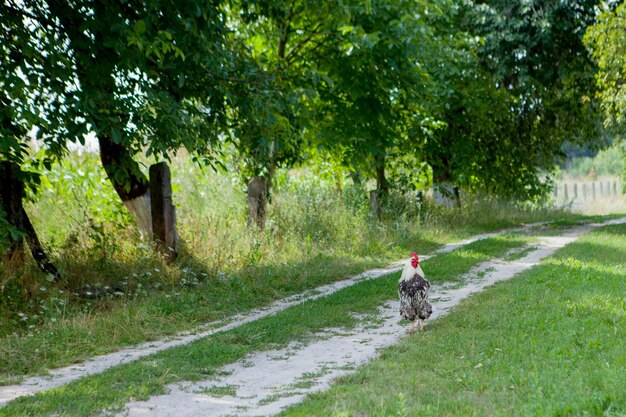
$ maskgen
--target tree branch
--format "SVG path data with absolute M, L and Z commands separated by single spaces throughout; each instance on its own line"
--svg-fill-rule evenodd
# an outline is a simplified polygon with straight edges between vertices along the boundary
M 210 76 L 217 80 L 223 81 L 227 81 L 240 84 L 253 84 L 259 81 L 264 81 L 270 79 L 272 75 L 266 74 L 257 75 L 254 79 L 248 79 L 237 77 L 226 75 L 218 75 L 213 72 L 209 70 L 204 71 Z
M 310 42 L 313 37 L 317 35 L 323 34 L 323 32 L 318 32 L 319 29 L 322 25 L 322 23 L 318 23 L 316 26 L 306 38 L 302 40 L 295 46 L 291 50 L 287 55 L 286 59 L 289 63 L 290 62 L 292 57 L 302 48 L 309 42 Z
M 6 4 L 2 3 L 0 6 L 0 10 L 5 10 L 9 13 L 17 14 L 23 17 L 23 18 L 27 18 L 39 23 L 41 25 L 46 25 L 55 29 L 59 30 L 63 29 L 59 25 L 59 24 L 48 18 L 43 16 L 39 16 L 28 11 L 21 9 L 17 6 L 12 3 Z
M 295 0 L 292 0 L 290 8 L 288 17 L 282 32 L 279 39 L 278 49 L 277 53 L 279 58 L 284 59 L 285 57 L 285 51 L 289 36 L 290 32 L 290 27 L 292 19 L 294 15 L 294 8 Z
M 296 51 L 295 48 L 291 51 L 287 58 L 288 64 L 290 65 L 294 63 L 300 55 L 300 53 L 304 47 L 304 43 L 300 49 L 300 51 Z M 330 39 L 326 38 L 315 43 L 311 49 L 309 49 L 308 53 L 312 54 L 321 46 L 327 43 Z M 318 32 L 317 35 L 330 35 L 334 34 L 334 32 Z M 312 39 L 309 39 L 306 43 L 311 42 Z

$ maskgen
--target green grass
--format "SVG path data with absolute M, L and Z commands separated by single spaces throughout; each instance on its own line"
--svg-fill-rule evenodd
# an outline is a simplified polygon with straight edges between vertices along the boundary
M 104 410 L 117 410 L 131 398 L 143 398 L 164 392 L 164 385 L 181 380 L 203 380 L 219 371 L 219 367 L 237 360 L 254 351 L 283 347 L 293 341 L 305 341 L 315 337 L 315 333 L 327 328 L 353 328 L 364 316 L 374 314 L 385 301 L 396 297 L 396 284 L 399 274 L 395 273 L 376 280 L 366 281 L 340 291 L 330 296 L 296 306 L 270 317 L 195 342 L 189 345 L 167 350 L 127 365 L 119 366 L 100 374 L 85 378 L 62 387 L 37 394 L 32 397 L 16 399 L 0 410 L 0 416 L 45 416 L 57 413 L 66 416 L 96 416 Z M 424 271 L 433 270 L 433 275 L 441 274 L 437 281 L 453 276 L 445 272 L 443 265 L 452 266 L 459 259 L 463 259 L 463 267 L 454 266 L 454 273 L 465 273 L 484 258 L 500 256 L 510 248 L 525 244 L 524 239 L 515 236 L 488 239 L 473 243 L 462 249 L 464 256 L 459 258 L 457 253 L 442 254 L 423 262 Z
M 513 251 L 505 256 L 503 259 L 504 261 L 509 262 L 521 259 L 527 255 L 531 252 L 537 249 L 537 246 L 527 246 L 529 247 L 522 248 L 519 250 Z
M 499 284 L 463 302 L 448 315 L 427 327 L 425 332 L 407 337 L 399 344 L 383 351 L 380 358 L 341 379 L 327 392 L 313 395 L 305 402 L 284 412 L 284 416 L 539 416 L 622 416 L 626 414 L 626 255 L 626 226 L 620 225 L 600 229 L 565 247 L 536 267 L 510 281 Z
M 429 280 L 434 283 L 444 282 L 459 281 L 463 279 L 463 274 L 471 269 L 471 267 L 478 264 L 503 255 L 509 250 L 519 248 L 520 250 L 524 246 L 535 241 L 534 237 L 523 236 L 516 233 L 508 233 L 496 237 L 478 241 L 466 246 L 455 250 L 446 256 L 438 256 L 428 260 L 426 272 Z M 494 245 L 498 247 L 498 252 L 493 250 Z
M 48 320 L 43 324 L 27 332 L 13 333 L 0 338 L 0 385 L 14 383 L 23 375 L 43 372 L 47 369 L 74 363 L 94 355 L 110 352 L 122 347 L 149 340 L 154 340 L 208 321 L 219 320 L 239 312 L 269 303 L 273 300 L 336 280 L 375 266 L 379 266 L 380 262 L 365 259 L 343 264 L 320 257 L 308 264 L 298 264 L 278 269 L 271 275 L 262 280 L 249 279 L 238 277 L 221 281 L 217 280 L 181 287 L 175 286 L 158 291 L 147 291 L 135 297 L 124 296 L 117 300 L 95 300 L 87 311 L 79 311 L 72 314 L 60 314 L 57 320 Z
M 196 391 L 197 393 L 208 394 L 214 397 L 232 396 L 236 395 L 237 390 L 237 386 L 233 385 L 219 386 L 214 385 L 204 389 Z

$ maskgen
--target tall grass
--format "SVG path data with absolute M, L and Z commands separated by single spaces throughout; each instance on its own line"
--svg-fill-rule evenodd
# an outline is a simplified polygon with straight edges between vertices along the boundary
M 467 202 L 461 210 L 434 207 L 428 201 L 395 194 L 390 195 L 382 222 L 371 217 L 366 191 L 347 183 L 337 185 L 305 170 L 279 173 L 269 209 L 266 229 L 262 233 L 246 225 L 246 198 L 243 185 L 235 175 L 202 170 L 185 157 L 177 158 L 172 165 L 173 188 L 179 230 L 184 246 L 177 262 L 170 266 L 143 241 L 106 178 L 95 154 L 72 155 L 46 175 L 39 192 L 27 208 L 41 239 L 64 278 L 64 287 L 52 286 L 30 261 L 21 268 L 9 262 L 0 262 L 0 317 L 0 336 L 34 333 L 51 321 L 66 320 L 78 314 L 100 314 L 130 305 L 140 299 L 154 299 L 152 309 L 177 310 L 187 321 L 203 320 L 255 305 L 403 257 L 412 250 L 427 252 L 446 240 L 460 238 L 477 232 L 529 222 L 563 218 L 571 215 L 546 208 L 520 206 L 476 199 Z M 175 307 L 163 297 L 203 285 L 202 301 L 209 304 L 209 311 L 199 312 L 191 296 Z M 174 331 L 165 325 L 164 332 Z

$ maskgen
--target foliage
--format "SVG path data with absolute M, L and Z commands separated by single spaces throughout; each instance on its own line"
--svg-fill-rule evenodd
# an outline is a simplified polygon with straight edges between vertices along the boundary
M 233 141 L 237 152 L 233 157 L 244 176 L 269 175 L 280 166 L 291 166 L 322 149 L 358 176 L 377 177 L 378 189 L 400 186 L 410 190 L 429 176 L 428 164 L 436 180 L 449 176 L 458 186 L 529 199 L 543 190 L 536 176 L 538 168 L 549 168 L 564 139 L 590 138 L 594 129 L 593 68 L 581 43 L 580 35 L 593 18 L 593 0 L 544 5 L 519 4 L 509 8 L 506 2 L 494 1 L 473 3 L 385 1 L 350 2 L 307 0 L 278 3 L 262 1 L 236 3 L 205 0 L 191 4 L 153 0 L 136 0 L 130 3 L 81 1 L 67 6 L 55 0 L 32 0 L 27 5 L 11 1 L 2 6 L 2 59 L 7 71 L 2 75 L 3 131 L 2 155 L 21 161 L 27 149 L 23 137 L 35 125 L 45 145 L 44 161 L 65 155 L 68 142 L 84 142 L 84 134 L 92 130 L 102 143 L 112 142 L 124 154 L 114 169 L 104 164 L 116 184 L 142 174 L 131 157 L 144 153 L 155 158 L 168 158 L 182 146 L 209 165 L 225 165 L 219 153 L 225 140 Z
M 593 158 L 589 157 L 578 157 L 571 160 L 567 166 L 561 171 L 562 175 L 577 177 L 617 176 L 621 176 L 624 170 L 624 146 L 623 142 L 618 142 L 606 149 L 599 151 Z
M 596 80 L 600 91 L 598 93 L 605 116 L 605 123 L 619 129 L 623 128 L 626 111 L 626 88 L 623 83 L 626 76 L 626 4 L 622 3 L 609 2 L 604 4 L 595 24 L 589 27 L 585 35 L 585 42 L 597 62 L 599 70 L 596 76 Z
M 593 81 L 595 68 L 582 42 L 583 30 L 593 22 L 593 8 L 596 1 L 578 1 L 551 3 L 513 3 L 495 0 L 474 3 L 467 12 L 464 27 L 484 38 L 476 50 L 481 68 L 489 74 L 488 91 L 495 87 L 499 90 L 485 94 L 485 89 L 479 90 L 478 96 L 492 99 L 482 101 L 482 110 L 495 103 L 495 123 L 489 123 L 489 113 L 478 121 L 485 123 L 474 128 L 477 132 L 476 139 L 469 142 L 475 146 L 470 152 L 480 155 L 465 175 L 465 182 L 482 181 L 489 191 L 518 198 L 533 198 L 545 191 L 538 177 L 538 169 L 551 170 L 564 141 L 585 142 L 599 136 Z
M 12 244 L 13 242 L 17 241 L 25 236 L 25 233 L 14 226 L 7 221 L 7 214 L 0 206 L 0 255 L 6 255 L 8 249 Z
M 317 136 L 317 144 L 331 153 L 353 172 L 362 172 L 368 178 L 376 178 L 378 190 L 386 190 L 390 187 L 385 176 L 386 160 L 405 155 L 410 159 L 416 144 L 409 136 L 409 128 L 415 124 L 429 125 L 424 102 L 427 98 L 423 92 L 426 79 L 426 70 L 422 63 L 430 53 L 435 53 L 431 29 L 426 23 L 429 13 L 442 13 L 439 9 L 422 2 L 389 1 L 373 4 L 371 11 L 366 10 L 360 2 L 351 6 L 350 19 L 342 29 L 342 40 L 332 45 L 320 59 L 319 65 L 331 82 L 319 85 L 320 100 L 316 107 L 318 124 L 313 131 Z
M 65 91 L 72 88 L 67 85 L 72 81 L 68 74 L 69 60 L 63 45 L 63 40 L 55 34 L 46 37 L 44 25 L 48 27 L 52 26 L 47 17 L 43 17 L 44 23 L 40 26 L 33 24 L 31 19 L 26 19 L 13 2 L 4 2 L 0 7 L 0 57 L 3 70 L 0 77 L 0 159 L 9 160 L 21 165 L 28 153 L 28 147 L 25 136 L 33 126 L 38 126 L 37 138 L 50 139 L 44 133 L 48 127 L 55 124 L 64 125 L 63 129 L 72 129 L 73 122 L 66 116 L 66 110 L 62 104 Z M 47 159 L 45 165 L 50 166 Z

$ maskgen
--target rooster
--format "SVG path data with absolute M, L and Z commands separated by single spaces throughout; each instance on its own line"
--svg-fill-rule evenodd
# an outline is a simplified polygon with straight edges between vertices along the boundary
M 414 251 L 411 255 L 411 259 L 404 268 L 398 284 L 398 292 L 400 300 L 400 316 L 412 322 L 411 328 L 408 330 L 412 333 L 415 329 L 415 319 L 419 318 L 418 326 L 420 331 L 423 331 L 424 320 L 430 317 L 432 313 L 432 307 L 428 300 L 428 296 L 430 285 L 429 281 L 425 279 L 425 275 L 419 264 L 419 257 Z

